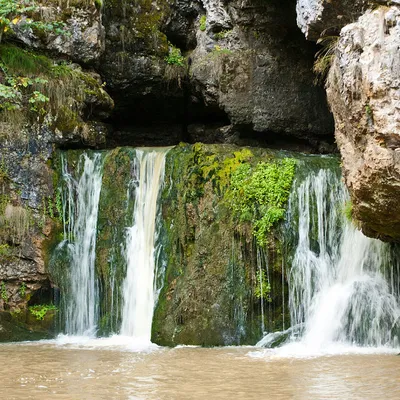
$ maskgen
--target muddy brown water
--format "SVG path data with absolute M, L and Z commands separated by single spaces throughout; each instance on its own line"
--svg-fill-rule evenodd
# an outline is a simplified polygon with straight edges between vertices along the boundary
M 48 343 L 0 344 L 0 399 L 8 400 L 15 399 L 133 399 L 159 400 L 170 399 L 305 399 L 386 399 L 400 399 L 400 357 L 395 354 L 356 354 L 323 356 L 310 358 L 281 357 L 274 352 L 245 347 L 208 349 L 184 347 L 172 349 L 160 348 L 144 352 L 135 352 L 125 348 L 111 347 L 85 347 Z

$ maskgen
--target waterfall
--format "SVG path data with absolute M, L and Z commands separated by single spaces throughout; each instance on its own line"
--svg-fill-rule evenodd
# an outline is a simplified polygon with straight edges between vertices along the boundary
M 329 170 L 321 170 L 317 173 L 312 173 L 300 184 L 289 200 L 288 223 L 298 228 L 298 242 L 291 267 L 289 281 L 289 303 L 292 325 L 304 324 L 303 342 L 309 346 L 320 348 L 333 342 L 342 342 L 366 346 L 396 345 L 399 326 L 400 308 L 395 295 L 389 286 L 384 275 L 386 269 L 391 268 L 389 256 L 389 245 L 366 237 L 354 227 L 344 214 L 343 209 L 348 196 L 338 175 Z
M 98 289 L 95 276 L 95 255 L 98 209 L 102 180 L 102 159 L 101 154 L 95 153 L 90 156 L 84 153 L 79 159 L 78 174 L 81 173 L 79 180 L 75 180 L 68 171 L 66 159 L 62 157 L 62 168 L 63 178 L 67 188 L 63 203 L 64 236 L 67 241 L 70 256 L 69 281 L 69 290 L 66 308 L 66 333 L 73 335 L 95 335 L 98 311 Z
M 333 344 L 365 346 L 397 346 L 400 329 L 400 311 L 397 269 L 390 253 L 390 245 L 364 236 L 345 215 L 344 209 L 348 196 L 339 174 L 331 170 L 322 169 L 317 172 L 311 172 L 299 183 L 295 184 L 289 202 L 286 225 L 287 239 L 295 250 L 288 258 L 289 304 L 291 319 L 291 328 L 279 334 L 275 333 L 269 334 L 260 341 L 259 345 L 269 347 L 276 343 L 282 342 L 282 337 L 289 337 L 291 342 L 300 340 L 307 349 L 322 350 Z
M 157 202 L 164 174 L 166 150 L 152 150 L 136 149 L 136 172 L 138 176 L 138 185 L 135 192 L 134 225 L 128 229 L 126 243 L 126 253 L 127 271 L 123 286 L 123 303 L 121 335 L 135 337 L 150 342 L 153 312 L 157 294 L 157 290 L 155 282 L 157 273 L 156 268 L 156 251 L 155 247 L 156 235 Z

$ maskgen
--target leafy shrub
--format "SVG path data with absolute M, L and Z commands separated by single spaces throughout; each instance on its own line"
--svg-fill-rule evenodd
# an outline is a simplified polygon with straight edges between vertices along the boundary
M 206 29 L 206 15 L 202 15 L 200 18 L 199 23 L 200 23 L 199 28 L 201 31 L 205 31 Z
M 37 320 L 43 320 L 49 310 L 58 310 L 58 309 L 55 305 L 51 304 L 49 305 L 40 305 L 30 306 L 29 309 L 30 313 L 34 316 L 35 316 Z
M 248 164 L 242 164 L 233 172 L 229 189 L 225 195 L 236 217 L 241 221 L 247 221 L 252 223 L 253 227 L 253 233 L 259 245 L 264 246 L 267 241 L 267 235 L 275 223 L 283 219 L 285 212 L 284 206 L 288 199 L 294 175 L 296 161 L 293 159 L 286 158 L 281 160 L 268 162 L 260 162 L 256 167 L 252 167 Z
M 185 67 L 185 59 L 182 55 L 180 49 L 176 47 L 171 44 L 169 44 L 169 54 L 165 57 L 165 61 L 170 65 L 174 65 L 183 67 L 184 65 Z

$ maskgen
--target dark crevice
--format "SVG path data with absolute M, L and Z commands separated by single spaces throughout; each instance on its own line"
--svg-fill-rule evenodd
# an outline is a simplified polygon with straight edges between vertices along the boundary
M 50 281 L 46 281 L 41 287 L 32 294 L 28 303 L 28 306 L 40 305 L 45 304 L 49 304 L 53 303 L 55 297 L 54 292 L 54 290 L 50 283 Z

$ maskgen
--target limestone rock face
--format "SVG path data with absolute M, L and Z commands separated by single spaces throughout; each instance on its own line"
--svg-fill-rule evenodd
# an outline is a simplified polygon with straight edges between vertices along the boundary
M 24 26 L 25 18 L 22 18 L 15 28 L 15 32 L 18 38 L 30 47 L 35 48 L 48 50 L 69 57 L 76 62 L 91 63 L 99 59 L 104 50 L 104 28 L 102 24 L 102 18 L 100 10 L 93 1 L 81 6 L 70 6 L 68 2 L 62 2 L 57 6 L 48 5 L 39 7 L 37 11 L 40 15 L 39 19 L 50 24 L 57 23 L 63 24 L 61 29 L 64 33 L 60 33 L 58 30 L 45 32 L 41 30 L 27 30 Z
M 232 28 L 232 21 L 227 11 L 227 3 L 229 2 L 218 0 L 202 0 L 203 4 L 207 14 L 207 19 L 208 27 L 213 31 L 224 29 L 228 29 Z
M 206 13 L 206 27 L 197 31 L 197 46 L 192 54 L 191 81 L 195 93 L 209 106 L 217 107 L 226 113 L 232 125 L 242 131 L 248 130 L 256 133 L 260 137 L 267 137 L 271 132 L 303 138 L 319 137 L 320 140 L 333 132 L 331 116 L 325 107 L 325 95 L 321 89 L 313 85 L 312 67 L 314 47 L 305 41 L 295 24 L 295 4 L 291 1 L 277 1 L 259 2 L 252 0 L 227 2 L 226 1 L 204 1 Z
M 334 29 L 338 30 L 347 24 L 354 21 L 357 17 L 361 15 L 362 11 L 369 1 L 365 0 L 345 0 L 332 2 L 331 0 L 297 0 L 297 21 L 298 25 L 308 40 L 316 40 L 320 37 L 321 33 L 328 29 Z
M 336 127 L 336 139 L 342 156 L 345 179 L 351 194 L 355 217 L 361 222 L 363 230 L 366 234 L 384 239 L 400 240 L 400 61 L 400 7 L 393 6 L 380 8 L 368 12 L 356 22 L 342 29 L 334 63 L 329 74 L 327 86 L 328 100 L 334 115 Z
M 369 8 L 375 5 L 400 4 L 400 0 L 394 0 L 390 1 L 382 0 L 342 0 L 338 1 L 326 0 L 297 0 L 297 22 L 299 27 L 305 35 L 307 39 L 316 41 L 323 32 L 337 32 L 346 25 L 353 22 Z

